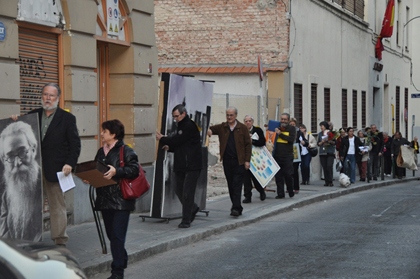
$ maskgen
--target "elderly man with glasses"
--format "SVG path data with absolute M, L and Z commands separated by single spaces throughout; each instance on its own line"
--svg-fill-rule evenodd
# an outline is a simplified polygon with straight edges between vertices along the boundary
M 38 143 L 34 133 L 30 125 L 22 121 L 18 121 L 10 124 L 0 133 L 0 158 L 3 165 L 3 181 L 5 189 L 2 195 L 1 203 L 0 226 L 0 237 L 37 241 L 41 240 L 42 230 L 42 211 L 41 175 L 40 167 L 36 159 Z

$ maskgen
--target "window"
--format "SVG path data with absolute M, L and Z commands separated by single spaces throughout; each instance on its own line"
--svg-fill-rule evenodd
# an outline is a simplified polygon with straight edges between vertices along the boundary
M 294 87 L 294 113 L 293 117 L 297 120 L 299 126 L 301 124 L 303 120 L 302 113 L 302 88 L 303 90 L 302 84 L 295 84 Z
M 347 91 L 346 89 L 342 89 L 342 126 L 345 130 L 348 126 L 347 107 Z
M 396 104 L 395 105 L 395 115 L 396 131 L 400 131 L 400 87 L 398 86 L 396 87 L 395 100 Z
M 366 117 L 366 91 L 361 91 L 361 103 L 362 123 L 362 129 L 367 126 Z
M 364 5 L 364 0 L 333 0 L 333 2 L 338 4 L 339 5 L 344 9 L 357 16 L 362 19 L 364 18 L 364 9 L 365 3 Z
M 329 121 L 331 120 L 330 105 L 330 88 L 324 88 L 324 119 L 325 121 Z
M 357 127 L 358 108 L 357 94 L 357 90 L 353 90 L 352 101 L 353 110 L 353 114 L 352 119 L 353 117 L 353 123 L 352 125 L 355 130 Z
M 317 119 L 318 121 L 317 112 L 317 84 L 311 84 L 311 127 L 307 127 L 308 129 L 308 131 L 311 131 L 314 135 L 317 131 Z
M 405 131 L 405 138 L 408 139 L 408 88 L 405 88 L 404 97 L 404 113 Z

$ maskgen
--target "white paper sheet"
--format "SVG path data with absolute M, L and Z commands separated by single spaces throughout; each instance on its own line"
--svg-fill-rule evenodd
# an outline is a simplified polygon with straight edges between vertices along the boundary
M 255 132 L 251 137 L 251 139 L 255 140 L 259 140 L 259 137 L 257 133 Z
M 75 184 L 73 179 L 72 174 L 70 174 L 67 176 L 65 176 L 63 172 L 57 172 L 57 176 L 59 181 L 60 186 L 63 192 L 68 192 L 66 191 L 70 190 L 75 187 Z

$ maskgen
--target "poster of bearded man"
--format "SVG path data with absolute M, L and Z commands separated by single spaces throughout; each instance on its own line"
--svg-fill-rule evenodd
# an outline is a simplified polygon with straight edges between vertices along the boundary
M 36 114 L 30 114 L 19 117 L 16 122 L 9 118 L 0 120 L 0 215 L 0 238 L 6 238 L 21 239 L 32 241 L 40 241 L 42 236 L 42 190 L 41 167 L 41 149 L 38 118 Z

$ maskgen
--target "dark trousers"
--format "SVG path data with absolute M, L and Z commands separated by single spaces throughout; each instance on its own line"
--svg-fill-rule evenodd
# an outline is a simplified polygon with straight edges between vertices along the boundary
M 175 171 L 176 186 L 175 191 L 182 205 L 182 223 L 190 224 L 191 222 L 192 213 L 197 209 L 197 205 L 194 202 L 195 192 L 197 184 L 198 179 L 200 175 L 201 170 L 196 170 L 192 171 L 185 171 L 187 172 L 179 171 Z
M 305 182 L 309 182 L 310 176 L 310 165 L 312 157 L 309 153 L 305 155 L 302 155 L 301 158 L 301 169 L 302 181 Z
M 335 158 L 334 154 L 329 154 L 325 155 L 320 155 L 320 160 L 324 175 L 325 183 L 328 184 L 332 183 L 333 179 L 333 170 L 334 158 Z
M 264 189 L 255 177 L 250 170 L 246 170 L 244 174 L 244 182 L 243 180 L 244 188 L 244 197 L 248 199 L 251 199 L 252 195 L 252 190 L 253 184 L 255 188 L 260 194 L 263 193 L 264 193 Z
M 384 173 L 387 174 L 391 174 L 392 168 L 392 158 L 390 153 L 383 153 L 384 159 Z
M 374 152 L 369 152 L 370 166 L 368 166 L 367 176 L 370 178 L 376 178 L 378 177 L 379 167 L 379 157 L 378 153 Z
M 300 190 L 299 181 L 299 165 L 302 163 L 298 162 L 294 162 L 293 165 L 293 178 L 294 190 L 298 191 Z
M 242 213 L 243 207 L 241 206 L 241 202 L 242 186 L 244 177 L 245 169 L 244 165 L 239 165 L 237 158 L 223 158 L 223 167 L 225 176 L 227 181 L 229 193 L 232 204 L 231 210 L 236 210 Z
M 294 171 L 293 170 L 293 154 L 292 156 L 286 157 L 281 157 L 275 156 L 274 158 L 281 169 L 276 173 L 275 178 L 276 183 L 277 187 L 277 195 L 281 197 L 285 196 L 284 185 L 286 183 L 287 190 L 289 194 L 289 196 L 293 196 L 294 194 L 293 187 L 294 189 L 293 175 Z
M 130 211 L 124 210 L 102 210 L 102 215 L 106 231 L 107 236 L 110 242 L 111 251 L 112 257 L 112 265 L 111 263 L 112 273 L 114 274 L 122 276 L 124 275 L 124 269 L 127 267 L 128 257 L 125 247 L 125 243 L 128 226 L 129 221 Z

